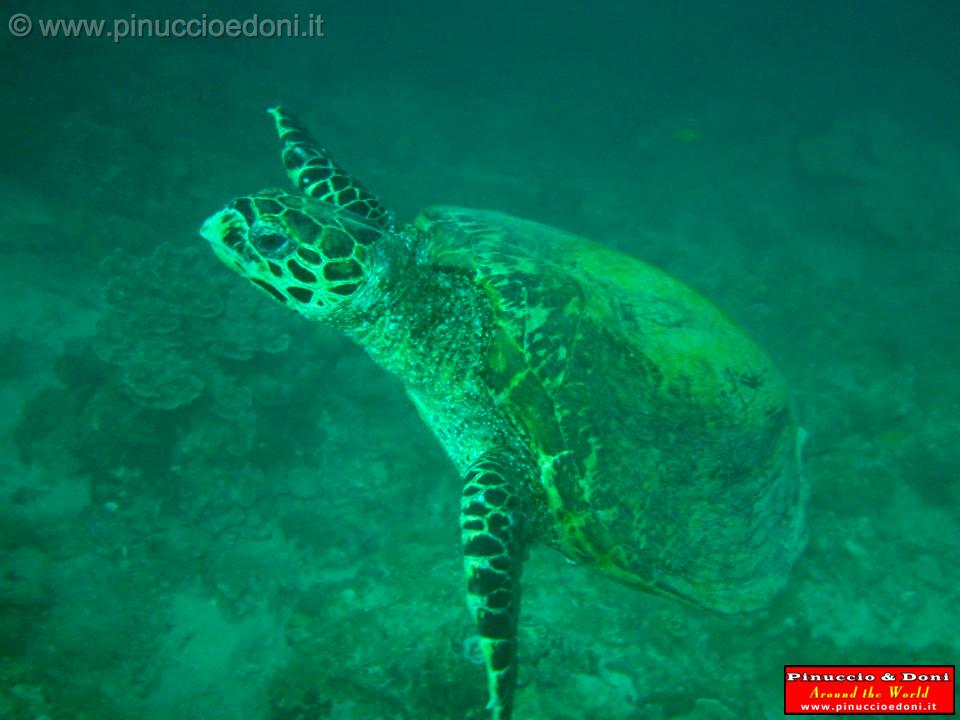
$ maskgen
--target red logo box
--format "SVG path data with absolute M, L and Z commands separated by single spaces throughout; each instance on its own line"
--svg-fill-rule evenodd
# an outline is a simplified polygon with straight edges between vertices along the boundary
M 955 714 L 955 665 L 874 666 L 864 665 L 805 665 L 801 666 L 785 666 L 785 697 L 784 714 L 791 715 L 950 715 Z

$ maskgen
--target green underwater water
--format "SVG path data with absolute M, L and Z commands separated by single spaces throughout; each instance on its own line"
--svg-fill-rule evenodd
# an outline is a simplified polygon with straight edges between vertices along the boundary
M 0 718 L 277 720 L 478 718 L 487 696 L 464 600 L 458 521 L 461 479 L 394 379 L 338 334 L 285 311 L 223 267 L 196 233 L 201 222 L 233 196 L 286 183 L 266 107 L 281 101 L 301 115 L 338 159 L 407 222 L 429 203 L 496 209 L 573 231 L 658 265 L 702 291 L 759 341 L 788 377 L 807 440 L 809 544 L 784 592 L 765 610 L 728 617 L 636 592 L 535 546 L 525 567 L 517 720 L 766 719 L 783 715 L 783 664 L 952 664 L 960 653 L 960 449 L 960 133 L 960 6 L 952 2 L 750 3 L 339 3 L 241 3 L 217 9 L 160 1 L 135 10 L 140 18 L 324 15 L 325 38 L 80 39 L 13 37 L 0 16 L 4 124 L 0 339 Z M 31 18 L 119 18 L 109 2 L 51 2 Z

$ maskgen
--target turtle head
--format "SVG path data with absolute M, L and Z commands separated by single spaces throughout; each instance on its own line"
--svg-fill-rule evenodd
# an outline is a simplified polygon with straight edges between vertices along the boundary
M 256 286 L 282 303 L 313 319 L 322 319 L 354 298 L 370 277 L 372 258 L 371 246 L 392 230 L 393 224 L 389 213 L 378 199 L 339 167 L 299 121 L 283 108 L 270 109 L 281 146 L 281 157 L 288 176 L 301 195 L 288 194 L 278 190 L 265 190 L 254 195 L 236 198 L 223 210 L 210 217 L 199 231 L 223 261 Z
M 386 231 L 360 216 L 318 199 L 287 194 L 279 190 L 266 190 L 256 194 L 233 199 L 224 209 L 207 219 L 199 231 L 223 262 L 273 298 L 312 319 L 322 319 L 355 296 L 368 278 L 371 267 L 371 247 Z

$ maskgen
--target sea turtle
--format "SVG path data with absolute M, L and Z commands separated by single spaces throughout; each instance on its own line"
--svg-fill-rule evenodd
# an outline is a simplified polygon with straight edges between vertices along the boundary
M 782 378 L 766 355 L 711 303 L 665 272 L 610 248 L 551 227 L 497 212 L 449 207 L 428 207 L 411 225 L 399 226 L 381 202 L 337 165 L 295 117 L 282 108 L 272 108 L 284 164 L 298 194 L 272 189 L 235 199 L 205 222 L 200 232 L 226 264 L 277 301 L 307 317 L 338 328 L 365 348 L 378 364 L 399 376 L 421 417 L 435 433 L 464 479 L 460 512 L 469 610 L 476 620 L 488 681 L 490 718 L 510 718 L 516 682 L 521 567 L 530 542 L 538 541 L 623 583 L 724 613 L 764 606 L 780 588 L 804 544 L 804 482 L 800 467 L 798 430 Z

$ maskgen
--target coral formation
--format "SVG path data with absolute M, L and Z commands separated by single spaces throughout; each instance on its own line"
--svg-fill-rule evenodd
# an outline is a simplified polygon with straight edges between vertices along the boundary
M 281 329 L 287 325 L 272 313 L 273 308 L 251 296 L 248 290 L 218 272 L 202 273 L 208 257 L 201 248 L 176 249 L 163 244 L 147 257 L 135 257 L 118 250 L 101 263 L 108 309 L 99 323 L 99 332 L 92 345 L 98 357 L 121 368 L 123 387 L 138 403 L 151 408 L 170 410 L 188 405 L 205 393 L 211 397 L 217 415 L 229 420 L 249 420 L 253 410 L 251 393 L 238 382 L 232 361 L 248 361 L 257 353 L 278 353 L 289 347 L 290 335 Z

